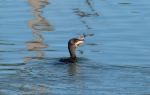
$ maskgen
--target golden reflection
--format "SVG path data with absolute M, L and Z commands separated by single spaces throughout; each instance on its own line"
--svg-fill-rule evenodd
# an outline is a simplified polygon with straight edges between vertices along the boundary
M 47 21 L 44 17 L 38 16 L 40 17 L 38 17 L 35 19 L 29 21 L 29 24 L 28 24 L 31 29 L 33 29 L 33 32 L 37 31 L 35 32 L 46 31 L 52 31 L 52 27 Z
M 42 16 L 43 11 L 41 10 L 49 4 L 49 1 L 47 0 L 28 0 L 28 3 L 31 5 L 32 11 L 34 18 L 31 20 L 30 20 L 28 24 L 31 29 L 32 29 L 32 33 L 34 37 L 34 40 L 30 41 L 29 40 L 26 44 L 28 50 L 30 51 L 34 51 L 35 54 L 36 52 L 36 56 L 28 57 L 24 58 L 25 63 L 26 62 L 28 62 L 33 59 L 34 59 L 38 60 L 43 59 L 44 55 L 44 52 L 42 50 L 43 48 L 47 48 L 48 46 L 48 45 L 44 43 L 44 39 L 41 33 L 39 32 L 46 32 L 54 30 L 52 29 L 52 25 Z
M 28 2 L 32 7 L 33 11 L 34 9 L 33 14 L 35 11 L 35 13 L 39 12 L 41 15 L 42 9 L 42 8 L 49 4 L 49 1 L 47 0 L 28 0 Z

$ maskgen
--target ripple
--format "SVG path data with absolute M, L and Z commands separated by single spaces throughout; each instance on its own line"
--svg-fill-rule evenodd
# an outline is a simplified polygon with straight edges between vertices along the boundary
M 13 43 L 5 40 L 0 40 L 0 45 L 17 45 Z
M 27 64 L 25 63 L 13 63 L 9 64 L 7 63 L 0 63 L 0 66 L 21 66 Z
M 0 45 L 15 45 L 17 44 L 9 43 L 1 43 L 0 41 Z
M 125 5 L 129 5 L 133 3 L 125 2 L 120 3 L 118 4 Z

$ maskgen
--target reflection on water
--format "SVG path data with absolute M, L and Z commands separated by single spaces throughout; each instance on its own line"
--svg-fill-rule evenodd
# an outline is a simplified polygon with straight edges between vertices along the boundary
M 68 69 L 68 74 L 71 75 L 76 75 L 78 70 L 77 71 L 76 64 L 71 64 L 73 63 L 69 64 Z
M 42 10 L 45 6 L 49 4 L 48 0 L 28 0 L 29 4 L 31 5 L 33 14 L 35 18 L 29 21 L 29 26 L 32 30 L 32 34 L 34 35 L 35 39 L 34 41 L 28 41 L 27 43 L 27 47 L 29 51 L 34 51 L 36 54 L 36 56 L 32 57 L 28 57 L 24 58 L 25 62 L 28 62 L 29 60 L 36 59 L 40 60 L 41 59 L 44 57 L 44 52 L 42 50 L 43 48 L 47 48 L 48 46 L 48 45 L 44 43 L 44 39 L 41 33 L 39 32 L 45 32 L 52 31 L 52 27 L 50 23 L 49 25 L 49 23 L 42 15 L 43 10 L 42 12 Z
M 86 0 L 86 2 L 89 7 L 93 13 L 93 15 L 99 16 L 99 13 L 94 9 L 94 5 L 91 3 L 93 3 L 92 0 Z
M 93 13 L 93 14 L 82 11 L 78 9 L 74 9 L 75 11 L 73 12 L 77 13 L 75 14 L 81 17 L 86 17 L 95 16 L 99 16 L 97 13 Z M 85 23 L 84 21 L 83 23 Z M 90 29 L 89 27 L 88 29 Z
M 89 12 L 84 11 L 80 8 L 74 8 L 73 10 L 76 15 L 80 17 L 81 24 L 82 23 L 85 27 L 86 29 L 83 35 L 86 37 L 94 37 L 93 29 L 92 26 L 88 23 L 88 19 L 90 19 L 90 17 L 95 17 L 95 18 L 100 16 L 98 11 L 96 11 L 93 4 L 92 5 L 93 1 L 91 0 L 85 0 L 85 2 L 87 6 L 90 10 Z M 90 42 L 92 43 L 88 43 L 85 45 L 97 44 L 94 42 Z

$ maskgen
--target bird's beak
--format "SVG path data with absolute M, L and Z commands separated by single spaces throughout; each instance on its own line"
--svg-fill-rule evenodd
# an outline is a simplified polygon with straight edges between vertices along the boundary
M 79 40 L 79 41 L 75 43 L 76 48 L 77 47 L 85 42 L 83 41 L 85 40 Z

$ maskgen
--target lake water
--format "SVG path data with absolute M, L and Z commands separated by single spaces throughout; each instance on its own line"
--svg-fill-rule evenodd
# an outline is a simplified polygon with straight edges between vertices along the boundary
M 0 0 L 0 95 L 150 95 L 150 10 L 150 0 L 75 0 Z M 77 37 L 82 34 L 86 34 L 85 43 L 77 49 L 78 62 L 74 64 L 64 64 L 58 61 L 59 59 L 70 56 L 67 49 L 67 43 L 70 38 Z

